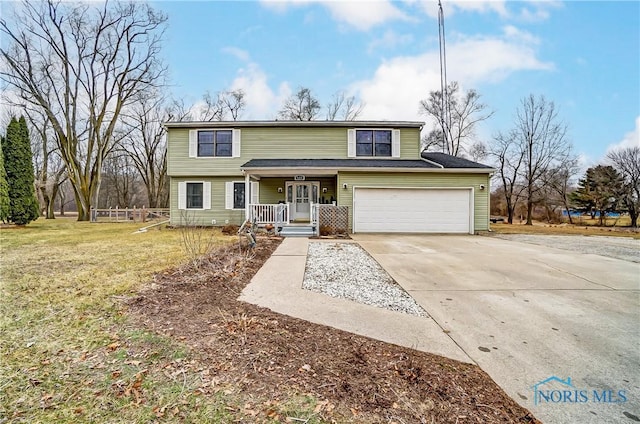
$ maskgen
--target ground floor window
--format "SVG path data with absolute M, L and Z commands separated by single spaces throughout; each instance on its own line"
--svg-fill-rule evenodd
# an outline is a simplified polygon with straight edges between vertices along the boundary
M 203 183 L 199 182 L 200 183 L 186 183 L 186 205 L 187 209 L 203 209 Z

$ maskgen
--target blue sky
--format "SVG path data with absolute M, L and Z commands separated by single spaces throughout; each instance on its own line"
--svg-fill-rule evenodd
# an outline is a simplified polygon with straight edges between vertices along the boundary
M 169 22 L 164 53 L 170 69 L 174 95 L 188 103 L 197 101 L 205 93 L 240 87 L 247 93 L 248 106 L 243 119 L 273 119 L 285 98 L 300 86 L 310 87 L 324 106 L 336 91 L 344 90 L 366 103 L 361 119 L 426 120 L 418 111 L 418 101 L 439 88 L 437 1 L 351 1 L 240 1 L 158 2 L 154 5 L 168 14 Z M 475 88 L 495 114 L 478 129 L 476 137 L 487 142 L 496 131 L 508 131 L 521 98 L 530 94 L 542 95 L 555 102 L 569 127 L 571 139 L 587 165 L 598 162 L 613 145 L 639 145 L 640 127 L 640 2 L 636 1 L 476 1 L 444 0 L 449 82 L 457 79 L 463 88 Z

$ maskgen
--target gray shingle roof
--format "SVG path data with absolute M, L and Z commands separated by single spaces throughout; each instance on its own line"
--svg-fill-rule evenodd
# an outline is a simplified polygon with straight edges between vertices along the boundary
M 253 159 L 240 167 L 245 169 L 252 168 L 412 168 L 435 169 L 441 168 L 436 165 L 422 160 L 379 159 L 363 159 L 360 158 L 356 159 Z
M 439 164 L 446 168 L 484 168 L 491 169 L 492 167 L 462 158 L 438 152 L 422 152 L 421 156 L 425 159 Z

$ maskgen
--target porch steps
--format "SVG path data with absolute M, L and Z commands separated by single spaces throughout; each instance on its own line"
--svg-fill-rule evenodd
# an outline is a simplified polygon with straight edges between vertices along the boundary
M 280 230 L 279 235 L 285 237 L 310 237 L 315 235 L 314 227 L 310 225 L 297 225 L 295 226 L 285 226 Z

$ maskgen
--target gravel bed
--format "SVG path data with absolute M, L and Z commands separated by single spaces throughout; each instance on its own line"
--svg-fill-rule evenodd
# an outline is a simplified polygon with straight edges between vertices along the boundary
M 632 262 L 640 263 L 640 240 L 624 237 L 565 235 L 536 235 L 514 234 L 501 234 L 495 236 L 504 239 L 530 243 L 556 248 L 588 254 L 593 254 L 610 257 Z
M 390 277 L 386 271 L 363 249 L 355 243 L 313 242 L 309 244 L 305 273 L 302 288 L 324 294 L 390 310 L 424 317 L 428 316 L 422 307 Z

